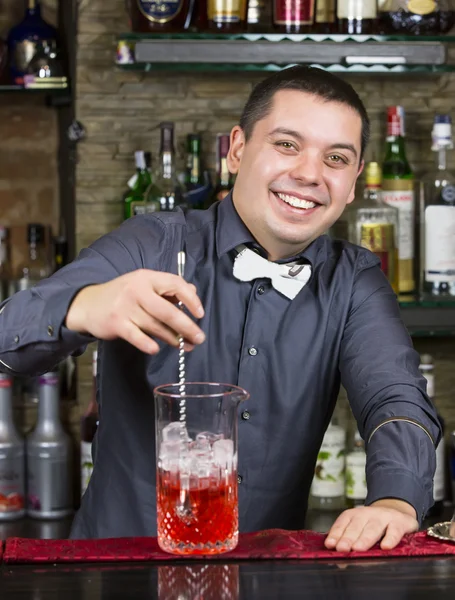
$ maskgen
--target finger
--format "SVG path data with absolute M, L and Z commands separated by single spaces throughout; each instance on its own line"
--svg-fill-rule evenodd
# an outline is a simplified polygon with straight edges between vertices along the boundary
M 360 536 L 366 524 L 367 519 L 362 513 L 358 512 L 352 519 L 340 539 L 336 545 L 336 550 L 340 552 L 350 552 L 353 548 L 354 544 Z
M 393 522 L 388 525 L 385 536 L 380 545 L 382 550 L 390 550 L 394 548 L 398 545 L 402 538 L 405 532 L 404 528 Z
M 164 298 L 155 293 L 140 299 L 140 306 L 150 315 L 162 323 L 168 328 L 180 335 L 187 341 L 194 344 L 200 344 L 205 340 L 205 336 L 203 332 L 191 318 L 180 309 Z
M 344 511 L 336 520 L 332 526 L 329 532 L 325 541 L 325 546 L 329 549 L 335 548 L 338 542 L 341 538 L 346 528 L 349 524 L 353 514 L 349 511 Z
M 167 273 L 160 273 L 159 279 L 153 281 L 153 287 L 158 295 L 174 296 L 183 303 L 192 315 L 197 318 L 202 318 L 204 315 L 204 310 L 201 302 L 197 294 L 196 287 L 178 276 Z
M 352 546 L 352 550 L 357 551 L 364 551 L 368 550 L 376 544 L 383 536 L 387 528 L 387 524 L 377 519 L 369 520 L 365 525 L 363 529 L 360 533 L 357 539 Z
M 121 328 L 119 336 L 146 354 L 157 354 L 159 351 L 159 346 L 156 342 L 143 332 L 142 332 L 140 328 L 130 321 L 125 321 Z
M 130 317 L 131 321 L 144 332 L 157 338 L 174 347 L 179 346 L 179 337 L 177 333 L 165 325 L 149 314 L 138 305 L 135 315 Z

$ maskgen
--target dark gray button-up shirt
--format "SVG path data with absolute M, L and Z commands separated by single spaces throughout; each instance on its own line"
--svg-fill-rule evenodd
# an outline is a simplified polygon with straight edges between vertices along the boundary
M 86 285 L 104 282 L 139 268 L 176 272 L 176 253 L 184 247 L 187 254 L 185 278 L 196 285 L 206 313 L 200 324 L 208 339 L 187 357 L 187 380 L 234 383 L 250 391 L 250 399 L 239 407 L 239 497 L 240 531 L 303 527 L 316 457 L 335 404 L 341 381 L 346 389 L 360 432 L 367 441 L 367 504 L 384 497 L 401 498 L 414 506 L 420 520 L 432 503 L 432 481 L 435 465 L 434 443 L 439 442 L 440 430 L 435 411 L 425 392 L 425 382 L 418 370 L 419 359 L 400 317 L 397 301 L 373 254 L 358 247 L 321 236 L 297 257 L 312 265 L 312 277 L 293 301 L 276 291 L 267 279 L 241 282 L 232 276 L 236 245 L 255 243 L 228 197 L 206 211 L 163 213 L 134 217 L 81 252 L 77 260 L 31 290 L 19 292 L 1 308 L 0 366 L 21 373 L 36 374 L 46 371 L 70 353 L 82 352 L 90 338 L 71 332 L 64 326 L 65 316 L 75 294 Z M 94 445 L 94 471 L 73 526 L 73 538 L 156 535 L 154 405 L 152 388 L 178 379 L 178 350 L 162 343 L 159 355 L 146 356 L 121 339 L 99 343 L 98 388 L 100 422 Z

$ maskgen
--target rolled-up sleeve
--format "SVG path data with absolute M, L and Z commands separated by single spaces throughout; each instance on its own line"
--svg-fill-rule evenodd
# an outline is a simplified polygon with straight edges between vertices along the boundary
M 436 462 L 435 449 L 440 440 L 441 430 L 435 409 L 426 393 L 426 382 L 419 370 L 419 355 L 413 348 L 411 339 L 402 321 L 396 297 L 385 276 L 377 266 L 359 269 L 354 282 L 350 310 L 342 340 L 340 359 L 340 370 L 342 383 L 347 392 L 350 404 L 361 434 L 366 443 L 367 460 L 366 473 L 368 492 L 366 505 L 385 497 L 404 500 L 414 507 L 420 523 L 433 503 L 433 480 Z
M 19 292 L 3 302 L 0 306 L 0 370 L 27 375 L 37 375 L 53 367 L 70 354 L 80 354 L 94 338 L 71 331 L 65 325 L 66 315 L 74 298 L 80 290 L 90 285 L 105 283 L 123 274 L 143 267 L 144 250 L 142 242 L 158 246 L 162 237 L 158 234 L 162 224 L 156 221 L 157 235 L 153 237 L 153 228 L 147 227 L 139 220 L 131 219 L 118 229 L 102 237 L 88 248 L 82 250 L 76 260 L 30 289 Z

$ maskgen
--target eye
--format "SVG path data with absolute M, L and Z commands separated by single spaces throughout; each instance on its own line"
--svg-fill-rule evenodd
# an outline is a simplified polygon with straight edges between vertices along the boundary
M 290 150 L 295 149 L 295 145 L 291 142 L 285 141 L 281 141 L 283 142 L 276 142 L 275 145 L 279 147 L 281 147 L 287 150 Z
M 334 154 L 333 154 L 328 157 L 330 161 L 336 164 L 348 164 L 348 161 L 344 158 L 338 155 Z

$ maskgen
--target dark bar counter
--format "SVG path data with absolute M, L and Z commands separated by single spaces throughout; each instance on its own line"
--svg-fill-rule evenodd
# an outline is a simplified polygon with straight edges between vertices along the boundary
M 231 561 L 227 560 L 209 564 L 203 561 L 154 563 L 110 563 L 43 565 L 2 565 L 0 572 L 0 598 L 10 600 L 46 600 L 50 599 L 79 600 L 144 599 L 171 600 L 266 600 L 310 598 L 329 600 L 353 599 L 382 600 L 455 600 L 455 557 L 337 560 L 335 552 L 333 560 L 321 560 Z M 19 522 L 0 525 L 0 538 L 15 536 L 35 538 L 67 538 L 72 520 L 41 522 L 25 519 Z M 307 518 L 307 528 L 326 532 L 337 515 L 329 513 L 310 513 Z M 448 508 L 442 517 L 424 522 L 424 528 L 435 522 L 450 519 L 452 510 Z

